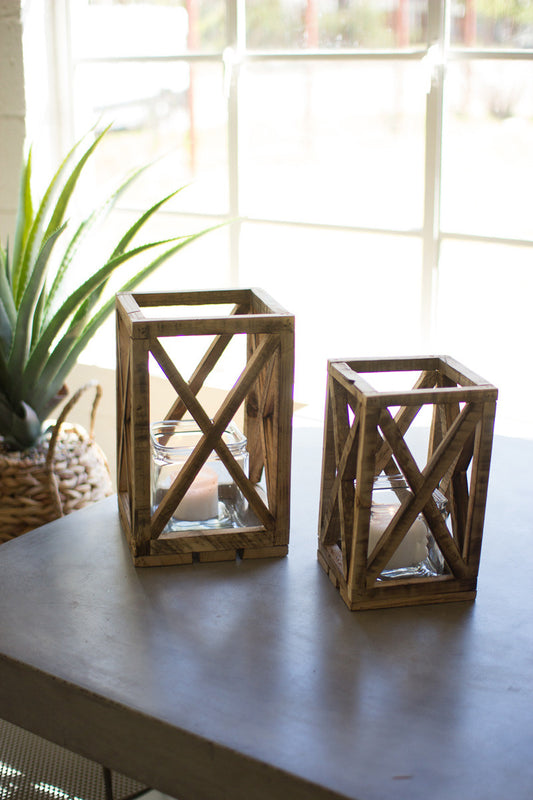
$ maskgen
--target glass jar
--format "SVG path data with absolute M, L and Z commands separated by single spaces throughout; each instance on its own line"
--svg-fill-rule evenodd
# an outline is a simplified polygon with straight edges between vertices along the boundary
M 163 533 L 174 531 L 239 527 L 244 526 L 248 503 L 243 494 L 216 453 L 212 451 L 172 515 Z M 151 485 L 152 513 L 157 508 L 194 449 L 204 435 L 194 420 L 167 420 L 151 423 Z M 247 440 L 234 424 L 229 424 L 222 438 L 234 458 L 248 477 L 248 463 Z
M 446 564 L 423 514 L 419 514 L 409 529 L 379 577 L 380 580 L 409 577 L 438 576 L 446 573 Z M 374 479 L 370 520 L 368 551 L 369 556 L 382 535 L 397 512 L 403 500 L 412 493 L 402 474 L 390 476 L 383 474 Z M 447 516 L 447 499 L 437 488 L 433 493 L 433 499 L 445 520 Z

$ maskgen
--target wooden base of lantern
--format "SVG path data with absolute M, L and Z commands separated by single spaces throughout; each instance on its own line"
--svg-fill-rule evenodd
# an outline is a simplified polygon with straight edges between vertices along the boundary
M 122 293 L 117 295 L 117 468 L 118 500 L 121 522 L 137 566 L 181 564 L 247 558 L 281 557 L 287 555 L 289 540 L 291 441 L 292 435 L 292 398 L 294 363 L 294 318 L 260 290 L 245 289 L 171 293 Z M 167 420 L 180 420 L 187 412 L 196 422 L 203 436 L 154 512 L 152 508 L 151 487 L 150 411 L 148 366 L 150 356 L 157 362 L 176 393 L 176 401 L 166 415 Z M 253 522 L 248 526 L 181 531 L 162 535 L 169 520 L 207 459 L 214 451 L 245 498 L 253 515 Z M 246 357 L 241 373 L 212 420 L 200 403 L 198 393 L 234 336 L 239 334 L 246 336 Z M 204 355 L 188 381 L 184 378 L 163 344 L 165 337 L 206 337 L 209 343 Z M 249 454 L 249 476 L 245 474 L 233 457 L 223 438 L 225 430 L 244 403 L 244 428 Z M 176 316 L 169 312 L 183 306 L 208 308 L 208 316 Z M 234 308 L 228 316 L 216 312 L 228 304 Z M 264 486 L 258 486 L 264 476 Z
M 332 360 L 328 362 L 328 388 L 324 434 L 318 559 L 350 610 L 357 610 L 467 600 L 475 598 L 482 539 L 497 393 L 497 389 L 447 356 L 356 360 Z M 424 518 L 445 561 L 445 574 L 436 576 L 383 579 L 382 572 L 420 513 Z M 369 553 L 368 545 L 374 478 L 382 473 L 403 475 L 408 487 L 394 520 Z M 424 406 L 432 406 L 427 463 L 420 469 L 405 439 L 412 423 Z M 396 391 L 377 391 L 363 378 L 363 373 L 402 373 L 415 372 L 418 376 L 412 389 Z M 438 488 L 448 500 L 449 517 L 446 522 L 434 503 L 434 493 Z

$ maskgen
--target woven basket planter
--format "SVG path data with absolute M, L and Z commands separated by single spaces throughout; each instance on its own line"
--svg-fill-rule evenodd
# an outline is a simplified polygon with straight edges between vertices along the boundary
M 113 493 L 109 467 L 105 456 L 93 437 L 95 414 L 101 395 L 101 387 L 93 381 L 77 391 L 63 409 L 58 419 L 43 436 L 38 445 L 28 451 L 11 451 L 0 441 L 0 543 L 5 542 L 44 524 L 104 498 Z M 89 434 L 82 426 L 66 422 L 65 418 L 84 391 L 91 388 L 95 389 L 95 398 L 92 410 Z

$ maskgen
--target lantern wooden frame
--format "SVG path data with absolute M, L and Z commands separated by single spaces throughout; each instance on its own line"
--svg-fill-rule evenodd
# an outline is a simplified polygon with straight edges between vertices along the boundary
M 322 471 L 318 559 L 350 610 L 357 610 L 474 599 L 476 592 L 492 445 L 497 389 L 448 356 L 344 360 L 329 360 Z M 419 513 L 423 513 L 447 565 L 447 575 L 381 580 L 379 576 Z M 382 473 L 402 473 L 410 489 L 393 521 L 368 555 L 368 544 L 373 480 Z M 420 410 L 427 405 L 433 406 L 426 465 L 421 470 L 405 440 L 406 434 Z M 403 372 L 419 373 L 412 390 L 377 392 L 361 373 Z M 433 493 L 437 487 L 446 495 L 450 514 L 446 523 L 434 504 Z M 393 418 L 390 408 L 398 409 Z
M 259 288 L 165 293 L 118 293 L 116 300 L 117 349 L 117 488 L 120 517 L 136 566 L 176 564 L 245 558 L 278 557 L 287 555 L 289 540 L 291 448 L 294 357 L 294 318 Z M 148 369 L 150 352 L 161 367 L 177 395 L 165 419 L 181 419 L 187 411 L 195 420 L 204 435 L 155 512 L 151 508 L 150 467 L 150 386 Z M 246 498 L 258 522 L 246 527 L 181 532 L 169 538 L 159 538 L 167 522 L 207 458 L 215 450 Z M 246 333 L 246 361 L 243 371 L 212 419 L 200 403 L 198 393 L 234 335 Z M 210 336 L 210 344 L 188 382 L 181 374 L 160 341 L 162 337 L 190 337 Z M 249 478 L 244 474 L 222 439 L 223 432 L 244 402 L 244 428 L 249 454 Z M 233 304 L 231 314 L 190 317 L 166 316 L 165 308 L 180 306 L 212 306 Z M 142 309 L 150 308 L 159 315 L 159 306 L 163 309 L 159 317 L 148 316 Z M 264 475 L 264 487 L 258 486 Z

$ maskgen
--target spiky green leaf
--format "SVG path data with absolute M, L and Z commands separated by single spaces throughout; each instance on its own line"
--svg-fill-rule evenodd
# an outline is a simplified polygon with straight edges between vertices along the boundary
M 0 346 L 6 359 L 11 349 L 12 339 L 12 324 L 1 297 L 0 300 Z
M 41 243 L 49 237 L 61 224 L 69 201 L 82 170 L 90 156 L 108 129 L 106 129 L 88 146 L 72 170 L 70 166 L 76 153 L 82 143 L 83 139 L 76 143 L 61 164 L 48 187 L 33 221 L 20 262 L 14 265 L 13 280 L 15 302 L 18 307 L 27 282 L 30 278 L 31 268 L 40 249 Z M 70 169 L 65 181 L 63 176 Z
M 16 320 L 16 311 L 11 288 L 6 268 L 3 260 L 0 266 L 0 299 L 4 307 L 5 312 L 9 320 L 11 328 L 14 328 Z M 7 260 L 7 255 L 3 255 L 6 262 Z
M 115 248 L 111 256 L 111 258 L 121 254 L 125 249 L 129 243 L 145 224 L 148 220 L 156 211 L 160 209 L 162 205 L 166 203 L 180 192 L 185 187 L 180 187 L 180 188 L 158 201 L 142 214 L 140 218 L 131 226 L 121 239 Z
M 21 172 L 15 234 L 12 262 L 13 266 L 13 270 L 17 271 L 33 222 L 33 207 L 31 187 L 32 159 L 32 149 L 30 148 Z M 9 276 L 11 279 L 11 272 Z
M 22 372 L 29 350 L 33 319 L 33 311 L 38 300 L 45 277 L 50 254 L 55 243 L 65 226 L 63 226 L 50 235 L 44 243 L 32 270 L 30 279 L 22 296 L 18 311 L 12 346 L 8 362 L 8 369 L 12 375 L 18 375 L 13 380 L 14 388 L 20 384 L 22 377 Z

